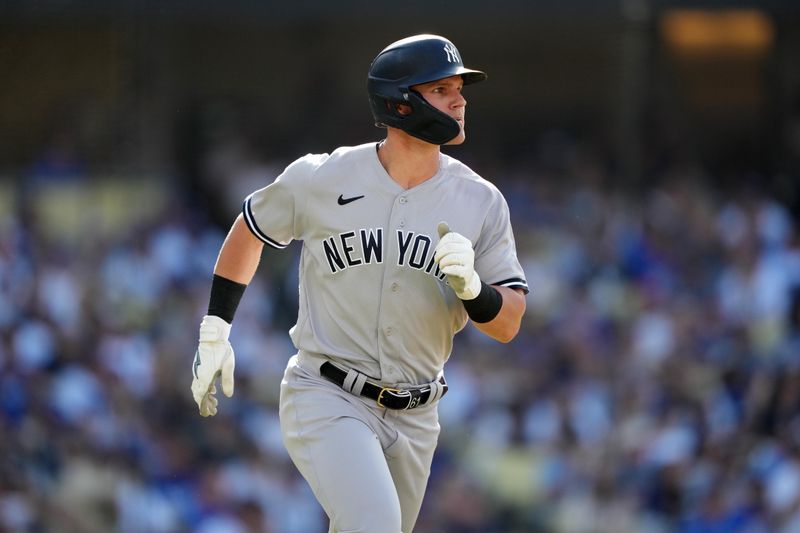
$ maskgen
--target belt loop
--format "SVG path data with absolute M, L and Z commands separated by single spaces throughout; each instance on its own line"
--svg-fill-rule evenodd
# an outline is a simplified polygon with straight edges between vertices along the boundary
M 431 390 L 429 396 L 423 405 L 429 405 L 435 402 L 442 397 L 444 390 L 444 386 L 437 381 L 435 381 L 430 383 Z
M 365 382 L 366 384 L 367 376 L 361 373 L 357 372 L 357 376 L 354 384 L 352 388 L 352 393 L 359 396 L 362 394 L 363 389 Z
M 347 374 L 341 386 L 345 390 L 355 395 L 360 396 L 367 378 L 367 376 L 353 369 L 348 369 Z
M 345 391 L 352 393 L 352 389 L 355 382 L 357 378 L 359 373 L 353 369 L 349 369 L 345 378 L 341 386 Z

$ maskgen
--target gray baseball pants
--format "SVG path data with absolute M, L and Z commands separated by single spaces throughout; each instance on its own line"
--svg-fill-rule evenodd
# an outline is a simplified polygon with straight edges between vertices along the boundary
M 350 394 L 319 375 L 319 360 L 301 352 L 289 360 L 281 386 L 280 401 L 280 422 L 284 443 L 292 460 L 311 488 L 330 520 L 329 533 L 411 533 L 419 513 L 430 471 L 430 466 L 439 435 L 438 414 L 436 404 L 402 412 L 381 408 L 372 400 Z

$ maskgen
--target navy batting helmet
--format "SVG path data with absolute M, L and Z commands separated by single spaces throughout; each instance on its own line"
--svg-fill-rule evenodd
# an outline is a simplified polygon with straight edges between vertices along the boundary
M 373 61 L 368 72 L 367 87 L 373 115 L 377 126 L 389 126 L 399 128 L 411 135 L 433 144 L 444 144 L 459 135 L 460 127 L 456 120 L 433 107 L 420 95 L 411 89 L 412 86 L 461 74 L 465 85 L 485 80 L 488 76 L 483 72 L 465 68 L 458 50 L 449 39 L 435 35 L 423 34 L 402 39 L 387 46 Z M 412 111 L 406 116 L 398 112 L 395 104 L 409 105 Z

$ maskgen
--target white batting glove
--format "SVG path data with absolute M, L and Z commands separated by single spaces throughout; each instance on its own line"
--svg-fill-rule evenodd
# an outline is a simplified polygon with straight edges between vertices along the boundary
M 481 290 L 481 281 L 474 269 L 474 252 L 471 241 L 459 233 L 452 232 L 446 222 L 439 222 L 438 229 L 440 239 L 434 251 L 434 258 L 440 269 L 446 276 L 449 284 L 459 298 L 463 300 L 471 300 L 477 297 Z
M 215 382 L 219 375 L 221 379 L 222 392 L 229 398 L 234 394 L 234 374 L 235 362 L 234 351 L 228 339 L 232 326 L 219 317 L 211 315 L 205 315 L 201 323 L 199 333 L 199 341 L 193 364 L 193 380 L 191 386 L 193 397 L 199 408 L 200 415 L 204 417 L 213 416 L 217 413 L 218 399 L 214 396 L 217 392 Z

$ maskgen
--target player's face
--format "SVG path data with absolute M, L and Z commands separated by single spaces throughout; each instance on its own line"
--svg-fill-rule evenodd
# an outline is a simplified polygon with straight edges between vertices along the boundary
M 445 113 L 455 119 L 460 124 L 460 131 L 458 135 L 446 144 L 452 145 L 464 143 L 465 137 L 465 113 L 466 101 L 462 94 L 463 80 L 461 76 L 457 75 L 446 78 L 414 86 L 411 88 L 416 91 L 430 104 L 438 110 Z

